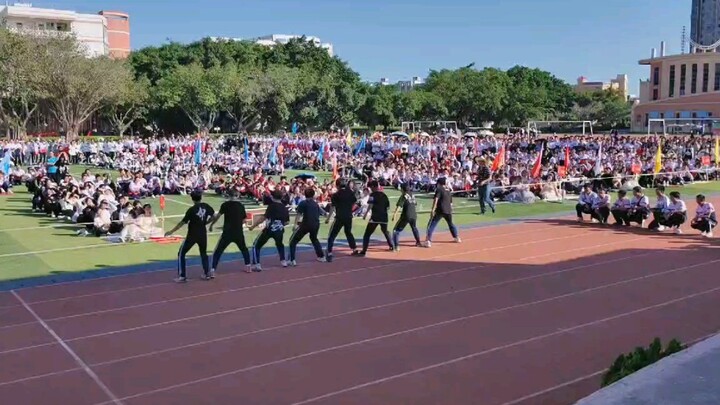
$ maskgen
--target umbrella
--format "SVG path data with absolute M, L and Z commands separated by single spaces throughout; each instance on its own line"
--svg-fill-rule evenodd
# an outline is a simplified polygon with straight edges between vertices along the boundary
M 295 179 L 310 180 L 315 180 L 316 178 L 317 177 L 313 174 L 309 173 L 303 173 L 295 176 Z
M 483 136 L 494 136 L 494 132 L 493 131 L 488 129 L 484 129 L 484 130 L 479 131 L 479 134 Z
M 407 133 L 400 131 L 396 131 L 391 134 L 391 136 L 398 137 L 409 137 Z
M 465 137 L 477 137 L 478 134 L 474 132 L 467 132 L 462 135 Z

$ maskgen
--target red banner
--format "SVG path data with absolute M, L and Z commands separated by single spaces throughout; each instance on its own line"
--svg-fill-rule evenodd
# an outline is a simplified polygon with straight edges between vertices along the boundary
M 567 168 L 564 166 L 558 166 L 557 170 L 558 174 L 561 178 L 565 178 L 567 175 Z
M 631 172 L 634 174 L 640 174 L 641 172 L 641 165 L 639 164 L 632 164 L 631 168 Z
M 162 211 L 163 210 L 164 212 L 165 207 L 165 203 L 166 203 L 164 195 L 160 195 L 159 200 L 159 205 Z
M 703 166 L 710 166 L 711 164 L 711 157 L 709 156 L 703 156 L 701 160 Z

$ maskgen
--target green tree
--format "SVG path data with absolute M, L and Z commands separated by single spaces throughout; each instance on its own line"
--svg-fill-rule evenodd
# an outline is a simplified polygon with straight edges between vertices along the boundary
M 359 109 L 358 114 L 360 121 L 372 129 L 381 124 L 385 129 L 396 122 L 395 112 L 396 106 L 396 101 L 398 94 L 396 89 L 392 86 L 377 86 L 370 89 L 369 94 L 365 97 L 365 101 Z
M 133 123 L 144 116 L 147 112 L 150 99 L 149 86 L 149 82 L 144 76 L 134 81 L 129 70 L 124 70 L 125 76 L 119 80 L 121 86 L 114 98 L 109 100 L 103 111 L 103 115 L 109 120 L 115 130 L 117 135 L 123 136 Z

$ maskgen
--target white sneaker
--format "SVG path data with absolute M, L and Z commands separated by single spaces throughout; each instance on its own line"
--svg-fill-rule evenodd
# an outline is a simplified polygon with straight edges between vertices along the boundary
M 460 237 L 456 237 L 455 239 L 454 237 L 454 242 L 457 243 L 462 243 L 462 241 Z
M 657 229 L 657 231 L 661 232 L 664 231 L 665 231 L 666 227 L 661 225 L 659 225 Z
M 283 260 L 279 263 L 281 263 L 281 266 L 285 268 L 286 267 L 288 267 L 288 262 L 284 260 Z
M 262 267 L 261 264 L 257 264 L 253 266 L 253 270 L 251 271 L 256 272 L 260 272 L 262 271 Z
M 702 233 L 701 231 L 701 236 L 705 237 L 707 233 L 703 231 Z
M 432 242 L 428 240 L 429 241 L 425 241 L 424 246 L 427 248 L 431 248 L 432 246 Z
M 292 267 L 296 267 L 297 265 L 297 264 L 296 260 L 291 260 L 289 263 L 290 266 Z
M 593 223 L 598 223 L 597 219 L 594 219 L 594 218 L 590 221 Z
M 674 231 L 674 233 L 679 235 L 683 233 L 681 229 L 680 228 L 676 228 Z
M 328 260 L 324 257 L 321 257 L 317 258 L 317 261 L 321 263 L 326 263 L 327 261 Z
M 707 232 L 704 236 L 708 238 L 712 238 L 713 236 L 713 232 Z
M 645 227 L 645 220 L 642 220 L 639 225 L 642 229 L 643 228 Z
M 173 280 L 177 283 L 185 283 L 187 282 L 187 278 L 185 277 L 178 277 Z

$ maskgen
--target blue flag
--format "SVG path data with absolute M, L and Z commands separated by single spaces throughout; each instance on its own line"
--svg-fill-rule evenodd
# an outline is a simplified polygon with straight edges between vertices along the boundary
M 293 135 L 297 134 L 299 127 L 297 123 L 298 122 L 294 122 L 291 127 L 292 133 Z
M 269 156 L 269 161 L 274 165 L 276 164 L 278 159 L 277 155 L 277 151 L 278 141 L 275 141 Z
M 8 178 L 9 180 L 9 175 L 11 164 L 11 153 L 9 149 L 5 153 L 3 158 L 0 164 L 0 171 L 2 171 L 5 175 L 7 180 Z
M 198 138 L 195 143 L 194 154 L 194 161 L 196 165 L 200 165 L 202 160 L 202 141 Z
M 246 136 L 244 139 L 244 159 L 246 163 L 249 162 L 249 151 L 248 140 Z
M 324 159 L 325 141 L 323 141 L 319 150 L 318 151 L 317 159 L 319 160 L 320 164 L 322 164 Z
M 354 156 L 358 154 L 366 148 L 366 135 L 364 135 L 362 139 L 358 144 L 354 152 Z

